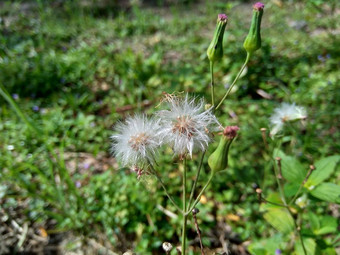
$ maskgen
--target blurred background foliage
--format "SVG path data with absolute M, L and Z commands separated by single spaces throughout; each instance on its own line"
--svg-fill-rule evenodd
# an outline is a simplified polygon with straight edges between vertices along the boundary
M 135 112 L 153 113 L 164 92 L 185 91 L 209 98 L 209 64 L 205 53 L 213 33 L 217 13 L 228 13 L 229 20 L 224 42 L 225 57 L 216 66 L 216 95 L 221 97 L 241 66 L 245 56 L 242 44 L 250 25 L 252 1 L 139 0 L 129 1 L 110 0 L 6 1 L 0 2 L 0 81 L 23 111 L 43 129 L 41 137 L 29 129 L 1 97 L 0 102 L 0 195 L 2 220 L 5 227 L 10 218 L 32 229 L 31 238 L 38 235 L 40 247 L 55 245 L 66 251 L 93 250 L 99 254 L 107 249 L 118 252 L 130 249 L 140 254 L 162 254 L 161 243 L 167 241 L 177 244 L 180 236 L 177 216 L 162 213 L 173 208 L 153 178 L 146 176 L 139 182 L 135 174 L 126 169 L 121 169 L 110 155 L 110 137 L 113 125 L 126 116 Z M 279 102 L 294 102 L 307 108 L 309 119 L 293 133 L 284 136 L 283 151 L 299 160 L 305 167 L 323 157 L 339 153 L 340 81 L 340 7 L 338 1 L 293 1 L 267 0 L 262 29 L 263 47 L 253 57 L 232 95 L 223 105 L 221 122 L 225 125 L 238 125 L 242 129 L 232 149 L 229 169 L 216 178 L 199 206 L 199 218 L 204 244 L 212 249 L 223 247 L 221 236 L 226 235 L 226 242 L 236 245 L 238 254 L 242 254 L 242 245 L 259 242 L 270 251 L 280 249 L 290 255 L 286 237 L 276 232 L 263 218 L 251 184 L 257 182 L 267 194 L 277 190 L 270 160 L 266 157 L 260 129 L 269 127 L 269 117 Z M 166 152 L 160 163 L 160 171 L 172 194 L 180 196 L 180 168 L 169 165 L 172 160 L 171 152 Z M 339 205 L 314 199 L 312 208 L 314 213 L 335 218 L 339 216 Z M 3 238 L 3 252 L 22 251 L 31 247 L 27 237 L 22 244 Z M 198 247 L 194 228 L 189 231 L 189 240 Z M 330 177 L 331 182 L 340 184 L 339 171 Z M 193 162 L 190 177 L 194 177 L 197 164 Z M 209 174 L 204 171 L 202 180 Z M 65 166 L 59 169 L 56 164 Z

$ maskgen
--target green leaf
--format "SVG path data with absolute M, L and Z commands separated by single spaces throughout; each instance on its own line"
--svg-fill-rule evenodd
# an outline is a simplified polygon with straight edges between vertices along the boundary
M 311 238 L 303 238 L 304 246 L 305 246 L 307 255 L 313 255 L 315 254 L 316 244 L 315 240 Z M 305 255 L 300 239 L 298 239 L 295 244 L 295 251 L 297 255 Z
M 320 222 L 316 214 L 312 213 L 313 212 L 308 212 L 308 216 L 311 228 L 313 232 L 314 232 L 320 229 Z
M 253 242 L 248 246 L 248 251 L 253 255 L 270 255 L 275 254 L 275 251 L 284 247 L 284 242 L 281 234 L 279 233 L 277 234 L 276 234 L 272 237 Z
M 297 192 L 298 191 L 301 184 L 295 183 L 288 183 L 284 185 L 284 193 L 286 197 L 293 197 Z
M 310 191 L 313 196 L 322 200 L 334 203 L 339 203 L 340 205 L 340 186 L 333 183 L 321 183 L 321 184 L 317 186 L 314 190 Z
M 321 228 L 313 232 L 317 235 L 322 235 L 336 232 L 337 230 L 337 220 L 334 218 L 330 216 L 323 216 L 321 220 Z
M 277 209 L 282 209 L 283 207 L 276 205 L 275 204 L 278 204 L 284 206 L 284 205 L 280 197 L 279 193 L 271 192 L 266 198 L 267 201 L 272 202 L 270 203 L 261 203 L 260 207 L 260 211 L 263 212 L 265 212 L 272 208 Z M 272 203 L 276 203 L 274 204 L 270 204 Z
M 293 183 L 297 183 L 301 184 L 305 178 L 307 172 L 305 168 L 303 166 L 296 158 L 289 156 L 285 155 L 282 151 L 278 150 L 275 150 L 273 156 L 275 157 L 273 158 L 280 157 L 281 159 L 282 174 L 285 179 Z
M 256 247 L 255 244 L 250 244 L 248 248 L 248 251 L 251 253 L 249 254 L 256 255 L 267 255 L 267 254 L 266 250 L 262 247 L 261 246 L 261 245 L 256 243 Z
M 290 214 L 288 213 L 286 209 L 276 208 L 270 208 L 264 215 L 264 217 L 274 228 L 283 233 L 289 233 L 293 231 L 294 229 L 294 221 Z
M 316 162 L 315 165 L 316 168 L 312 173 L 305 184 L 305 187 L 311 189 L 325 180 L 332 174 L 336 167 L 337 163 L 340 159 L 340 155 L 335 155 L 325 158 L 324 158 Z
M 336 251 L 334 247 L 328 247 L 327 249 L 321 250 L 321 255 L 337 255 Z

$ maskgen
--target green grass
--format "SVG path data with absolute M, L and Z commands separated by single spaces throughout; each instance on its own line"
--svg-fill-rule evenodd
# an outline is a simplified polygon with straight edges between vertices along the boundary
M 229 19 L 224 44 L 225 57 L 215 65 L 216 98 L 221 99 L 225 91 L 224 85 L 231 83 L 243 62 L 245 55 L 242 44 L 247 33 L 251 16 L 251 3 L 212 1 L 175 5 L 121 8 L 101 8 L 96 5 L 81 7 L 66 1 L 64 6 L 38 5 L 33 0 L 24 11 L 23 3 L 6 1 L 0 8 L 0 82 L 11 94 L 18 94 L 19 98 L 15 100 L 22 111 L 43 131 L 40 135 L 31 131 L 5 100 L 0 99 L 0 175 L 1 185 L 0 200 L 3 208 L 15 208 L 24 199 L 32 204 L 24 213 L 28 222 L 46 222 L 55 219 L 52 231 L 71 231 L 94 239 L 97 233 L 104 233 L 105 239 L 111 242 L 110 248 L 119 251 L 130 248 L 142 254 L 156 252 L 161 253 L 160 245 L 164 240 L 177 244 L 180 236 L 179 219 L 166 217 L 156 206 L 172 209 L 172 205 L 166 200 L 153 178 L 138 182 L 135 175 L 126 169 L 120 169 L 110 155 L 110 138 L 113 124 L 134 112 L 154 112 L 163 92 L 186 91 L 209 98 L 209 64 L 205 52 L 210 42 L 218 13 L 227 12 Z M 227 222 L 242 240 L 265 240 L 276 233 L 262 217 L 256 195 L 250 186 L 254 182 L 260 183 L 267 193 L 277 190 L 271 167 L 265 157 L 260 128 L 269 126 L 268 118 L 280 101 L 294 102 L 307 108 L 309 117 L 304 127 L 294 135 L 287 134 L 283 148 L 286 153 L 297 157 L 306 166 L 325 156 L 338 154 L 340 150 L 338 126 L 340 93 L 339 80 L 340 43 L 338 19 L 338 11 L 333 13 L 327 4 L 314 5 L 304 2 L 280 6 L 268 1 L 265 9 L 262 32 L 263 46 L 250 61 L 246 74 L 237 84 L 235 91 L 222 107 L 223 125 L 240 125 L 241 132 L 232 149 L 229 170 L 221 173 L 221 178 L 216 178 L 206 194 L 209 203 L 199 205 L 202 231 L 205 245 L 214 248 L 209 236 L 217 221 Z M 180 196 L 180 171 L 161 163 L 163 177 L 170 186 L 170 193 Z M 94 159 L 89 168 L 84 167 L 84 158 L 67 159 L 73 153 L 86 153 Z M 314 201 L 312 206 L 318 214 L 332 214 L 325 202 Z M 271 95 L 269 100 L 259 96 L 259 89 Z M 172 162 L 171 154 L 166 154 L 160 163 Z M 239 220 L 231 221 L 227 214 L 239 215 Z M 336 173 L 330 179 L 339 185 L 339 177 Z M 196 236 L 193 229 L 188 231 L 190 240 Z M 206 163 L 202 180 L 208 176 Z M 74 185 L 78 180 L 82 184 L 79 189 Z M 34 111 L 33 106 L 39 106 L 39 111 Z M 195 176 L 193 170 L 188 177 Z

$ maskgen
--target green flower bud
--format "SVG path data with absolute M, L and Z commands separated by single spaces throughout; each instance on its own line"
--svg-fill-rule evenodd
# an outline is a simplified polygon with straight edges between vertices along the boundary
M 251 26 L 248 34 L 244 42 L 244 47 L 248 54 L 251 54 L 257 50 L 261 48 L 261 38 L 260 31 L 262 15 L 263 15 L 264 4 L 263 4 L 259 2 L 253 5 L 253 14 Z
M 212 153 L 208 159 L 208 164 L 212 171 L 215 173 L 222 170 L 226 169 L 228 165 L 228 155 L 230 146 L 233 140 L 236 136 L 239 129 L 239 127 L 235 126 L 227 126 L 224 131 L 219 144 L 216 150 Z
M 228 19 L 227 15 L 223 14 L 219 14 L 218 16 L 217 25 L 215 31 L 214 36 L 207 50 L 207 54 L 210 61 L 214 62 L 221 59 L 223 55 L 223 39 L 225 28 L 227 24 Z

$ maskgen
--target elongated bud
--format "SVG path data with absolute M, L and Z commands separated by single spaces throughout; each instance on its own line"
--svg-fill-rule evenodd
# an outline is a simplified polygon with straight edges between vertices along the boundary
M 227 24 L 228 18 L 226 14 L 219 14 L 218 16 L 216 29 L 215 30 L 214 36 L 207 50 L 207 54 L 210 61 L 210 62 L 214 62 L 219 60 L 222 58 L 223 54 L 223 39 L 225 28 Z
M 236 136 L 239 129 L 239 127 L 235 126 L 227 126 L 224 130 L 219 144 L 216 150 L 212 153 L 208 159 L 208 164 L 212 171 L 215 173 L 222 170 L 226 169 L 228 165 L 228 155 L 230 146 L 233 140 Z
M 264 4 L 260 2 L 257 2 L 257 3 L 253 5 L 253 14 L 251 26 L 248 34 L 244 42 L 244 47 L 248 54 L 252 54 L 252 53 L 261 48 L 261 38 L 260 31 L 262 15 L 263 15 Z

